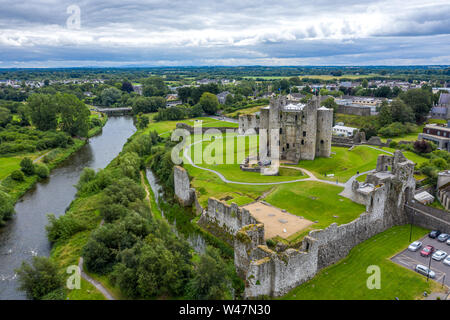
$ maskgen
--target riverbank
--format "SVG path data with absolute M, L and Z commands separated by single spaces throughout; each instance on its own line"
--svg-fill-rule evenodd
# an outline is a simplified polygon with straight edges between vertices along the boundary
M 101 126 L 97 126 L 89 130 L 88 137 L 87 139 L 74 139 L 74 144 L 65 148 L 58 148 L 45 151 L 45 153 L 34 159 L 33 163 L 45 163 L 49 169 L 50 173 L 54 169 L 58 167 L 61 163 L 68 159 L 71 155 L 75 153 L 87 143 L 89 138 L 91 138 L 101 133 L 109 118 L 106 115 L 100 118 L 101 122 Z M 12 179 L 11 174 L 0 182 L 0 190 L 5 192 L 10 196 L 14 206 L 26 192 L 33 188 L 40 179 L 37 175 L 25 176 L 24 181 L 17 181 Z

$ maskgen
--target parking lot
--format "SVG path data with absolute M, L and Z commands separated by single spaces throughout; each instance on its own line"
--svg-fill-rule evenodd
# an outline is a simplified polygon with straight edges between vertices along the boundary
M 420 264 L 428 267 L 430 262 L 430 257 L 421 257 L 420 252 L 424 246 L 428 245 L 432 245 L 435 249 L 435 251 L 442 250 L 450 255 L 450 245 L 447 245 L 446 242 L 440 242 L 436 239 L 430 239 L 428 235 L 419 240 L 423 243 L 422 248 L 414 252 L 410 251 L 406 249 L 394 256 L 391 260 L 396 263 L 403 266 L 415 271 L 416 264 Z M 431 268 L 436 274 L 435 281 L 442 283 L 442 282 L 450 288 L 450 266 L 444 265 L 442 261 L 438 261 L 431 259 Z

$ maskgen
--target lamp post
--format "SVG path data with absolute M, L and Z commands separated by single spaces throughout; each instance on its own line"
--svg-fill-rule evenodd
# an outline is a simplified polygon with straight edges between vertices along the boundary
M 412 233 L 414 218 L 414 210 L 412 210 L 411 220 L 410 235 L 409 242 L 413 241 L 412 240 Z
M 429 280 L 431 269 L 431 265 L 432 255 L 432 251 L 430 254 L 429 268 L 427 274 L 427 283 Z

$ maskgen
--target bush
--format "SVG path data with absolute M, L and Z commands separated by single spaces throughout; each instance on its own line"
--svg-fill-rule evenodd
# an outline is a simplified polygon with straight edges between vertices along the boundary
M 5 220 L 9 220 L 11 218 L 15 211 L 14 210 L 14 206 L 12 200 L 9 195 L 4 192 L 0 191 L 0 226 Z
M 30 158 L 26 157 L 21 160 L 20 164 L 22 172 L 29 176 L 33 175 L 35 172 L 35 168 L 33 162 Z
M 35 171 L 39 178 L 44 179 L 48 177 L 50 173 L 49 168 L 44 164 L 40 164 L 36 166 Z
M 64 283 L 62 278 L 58 271 L 58 266 L 48 258 L 44 257 L 33 257 L 32 263 L 23 262 L 21 267 L 15 271 L 18 276 L 18 280 L 20 285 L 19 290 L 24 291 L 30 299 L 40 300 L 54 291 L 62 288 Z
M 428 142 L 424 140 L 418 140 L 414 142 L 414 149 L 416 153 L 429 153 L 433 150 L 432 149 L 431 143 Z
M 54 243 L 60 239 L 68 239 L 73 235 L 83 230 L 87 229 L 84 225 L 69 215 L 63 215 L 58 218 L 56 218 L 54 214 L 49 214 L 47 215 L 49 223 L 46 227 L 47 237 L 49 241 Z
M 21 182 L 25 180 L 25 176 L 24 173 L 20 170 L 15 170 L 11 173 L 11 177 L 13 180 Z

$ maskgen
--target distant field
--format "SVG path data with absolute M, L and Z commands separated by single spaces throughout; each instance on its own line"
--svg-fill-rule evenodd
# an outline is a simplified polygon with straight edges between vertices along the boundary
M 350 74 L 345 74 L 341 76 L 323 75 L 302 75 L 298 77 L 301 79 L 307 78 L 314 79 L 324 80 L 343 79 L 360 79 L 374 77 L 379 77 L 388 78 L 388 76 L 383 76 L 379 74 L 358 75 Z M 248 79 L 257 79 L 272 80 L 276 80 L 286 78 L 290 78 L 293 76 L 249 76 L 243 78 Z
M 440 286 L 434 281 L 427 282 L 425 277 L 411 270 L 402 267 L 390 261 L 391 257 L 407 247 L 409 242 L 410 225 L 394 227 L 369 239 L 352 249 L 346 258 L 331 266 L 322 270 L 311 280 L 294 289 L 282 298 L 292 300 L 393 300 L 397 298 L 403 300 L 419 299 L 424 291 L 442 290 Z M 366 283 L 369 275 L 366 271 L 371 264 L 379 267 L 381 272 L 381 289 L 368 289 Z M 413 227 L 413 239 L 418 239 L 426 234 L 427 230 L 417 227 Z

